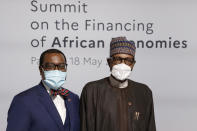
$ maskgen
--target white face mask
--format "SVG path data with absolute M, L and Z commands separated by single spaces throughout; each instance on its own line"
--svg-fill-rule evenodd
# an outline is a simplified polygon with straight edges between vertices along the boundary
M 131 67 L 123 63 L 115 65 L 112 67 L 112 74 L 116 79 L 121 80 L 121 81 L 126 79 L 130 76 L 131 72 Z

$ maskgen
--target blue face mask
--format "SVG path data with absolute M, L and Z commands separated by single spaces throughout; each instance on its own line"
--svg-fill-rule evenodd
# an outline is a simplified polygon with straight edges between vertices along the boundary
M 52 70 L 50 71 L 44 71 L 44 74 L 45 80 L 43 80 L 44 84 L 45 84 L 51 89 L 57 90 L 58 89 L 64 84 L 66 76 L 66 72 L 61 71 L 57 70 Z

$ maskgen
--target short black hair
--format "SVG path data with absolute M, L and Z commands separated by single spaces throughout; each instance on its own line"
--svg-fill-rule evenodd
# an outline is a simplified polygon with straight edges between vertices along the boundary
M 64 56 L 65 60 L 66 63 L 66 58 L 64 54 L 64 53 L 57 49 L 49 49 L 43 52 L 42 53 L 40 57 L 39 64 L 39 66 L 42 66 L 44 59 L 45 55 L 51 53 L 55 53 L 62 54 Z

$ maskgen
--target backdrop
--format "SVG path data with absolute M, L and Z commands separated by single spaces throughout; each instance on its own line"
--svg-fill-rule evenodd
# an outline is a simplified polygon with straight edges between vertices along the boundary
M 0 54 L 1 58 L 0 69 L 1 78 L 0 107 L 0 130 L 5 130 L 7 123 L 7 112 L 14 96 L 19 93 L 39 83 L 41 78 L 38 69 L 38 63 L 40 55 L 44 50 L 51 48 L 57 48 L 64 52 L 67 58 L 68 64 L 68 76 L 64 87 L 80 95 L 83 87 L 88 81 L 97 80 L 110 75 L 110 72 L 105 59 L 109 56 L 109 45 L 111 38 L 119 36 L 126 36 L 129 40 L 133 40 L 137 46 L 136 59 L 137 62 L 135 66 L 130 79 L 147 84 L 153 92 L 155 107 L 156 122 L 158 131 L 196 131 L 197 105 L 196 71 L 197 64 L 196 60 L 197 50 L 196 38 L 197 20 L 197 2 L 193 0 L 103 0 L 37 0 L 1 0 L 0 9 L 0 37 Z

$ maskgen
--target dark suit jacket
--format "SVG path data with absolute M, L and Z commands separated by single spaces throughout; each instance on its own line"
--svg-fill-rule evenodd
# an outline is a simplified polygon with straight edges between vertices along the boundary
M 8 120 L 7 130 L 5 131 L 79 131 L 80 126 L 79 113 L 79 97 L 75 94 L 71 92 L 70 92 L 68 97 L 65 99 L 66 111 L 67 111 L 65 124 L 62 123 L 61 119 L 57 110 L 51 98 L 42 83 L 40 83 L 40 84 L 29 89 L 15 96 L 12 102 L 8 112 L 8 117 L 7 122 Z

